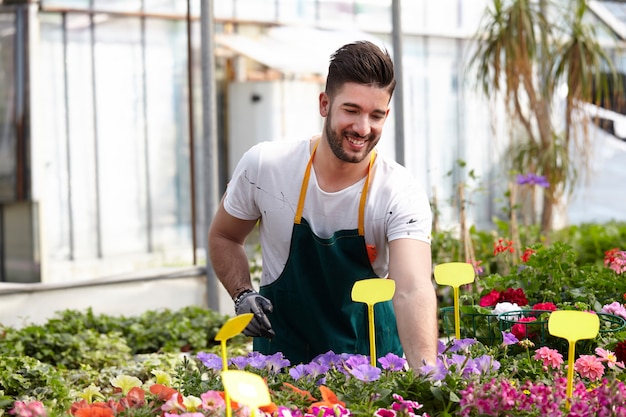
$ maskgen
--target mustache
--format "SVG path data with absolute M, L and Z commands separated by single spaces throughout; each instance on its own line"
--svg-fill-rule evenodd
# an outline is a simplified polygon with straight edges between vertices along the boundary
M 361 135 L 353 131 L 347 130 L 343 132 L 345 136 L 346 135 L 353 136 L 362 139 L 367 139 L 371 137 L 372 136 L 371 134 Z

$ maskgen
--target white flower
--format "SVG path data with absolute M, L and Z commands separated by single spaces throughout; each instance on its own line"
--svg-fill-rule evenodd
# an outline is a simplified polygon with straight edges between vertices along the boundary
M 520 308 L 517 303 L 503 302 L 499 303 L 497 303 L 493 310 L 493 314 L 498 315 L 503 313 L 507 313 L 507 312 L 520 310 Z

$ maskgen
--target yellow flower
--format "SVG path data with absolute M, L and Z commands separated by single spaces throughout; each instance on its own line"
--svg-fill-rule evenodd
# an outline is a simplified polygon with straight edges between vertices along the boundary
M 82 398 L 88 403 L 91 404 L 93 401 L 95 396 L 96 397 L 101 399 L 105 399 L 104 395 L 100 393 L 100 388 L 96 386 L 92 383 L 91 385 L 86 388 L 80 393 L 78 395 Z
M 183 399 L 183 404 L 187 411 L 189 412 L 193 412 L 197 411 L 200 406 L 202 405 L 202 401 L 200 398 L 193 396 L 184 396 Z
M 153 370 L 152 373 L 156 378 L 156 383 L 169 387 L 171 387 L 172 382 L 171 378 L 169 374 L 163 371 L 159 370 Z
M 120 375 L 110 380 L 112 386 L 119 388 L 122 390 L 123 395 L 127 395 L 130 390 L 135 387 L 141 387 L 142 383 L 138 378 L 126 375 Z

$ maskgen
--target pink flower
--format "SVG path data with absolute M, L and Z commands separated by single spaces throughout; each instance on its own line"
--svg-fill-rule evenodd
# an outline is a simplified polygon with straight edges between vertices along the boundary
M 13 409 L 9 413 L 17 416 L 18 417 L 43 417 L 47 416 L 47 414 L 42 403 L 39 401 L 26 402 L 20 401 L 15 401 Z
M 554 369 L 558 369 L 563 362 L 563 356 L 556 350 L 545 346 L 536 350 L 535 354 L 533 358 L 537 360 L 541 360 L 544 367 L 550 367 Z
M 618 362 L 616 354 L 614 352 L 603 349 L 604 348 L 597 347 L 595 350 L 596 355 L 599 357 L 600 362 L 606 362 L 608 367 L 612 369 L 617 367 L 618 368 L 624 369 L 624 363 L 621 361 Z
M 601 312 L 615 315 L 623 318 L 626 319 L 626 308 L 620 303 L 616 301 L 614 302 L 603 306 Z
M 591 380 L 597 380 L 604 375 L 604 367 L 600 359 L 595 356 L 591 355 L 581 355 L 575 362 L 574 369 L 583 377 L 587 378 Z
M 626 272 L 626 251 L 622 251 L 617 248 L 615 248 L 605 252 L 604 265 L 615 271 L 618 275 L 619 274 Z

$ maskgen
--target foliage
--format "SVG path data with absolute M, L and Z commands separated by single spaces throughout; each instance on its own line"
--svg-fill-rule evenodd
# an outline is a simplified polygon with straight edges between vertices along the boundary
M 69 406 L 69 388 L 67 382 L 55 367 L 27 356 L 10 356 L 0 355 L 0 399 L 0 404 L 5 410 L 16 400 L 33 400 L 44 401 L 51 406 L 65 408 Z
M 616 78 L 613 63 L 598 41 L 592 26 L 586 21 L 587 1 L 564 2 L 517 0 L 491 0 L 476 36 L 477 46 L 467 66 L 476 70 L 477 88 L 489 97 L 495 99 L 500 93 L 511 120 L 511 149 L 507 154 L 511 156 L 512 168 L 525 172 L 533 172 L 546 178 L 549 185 L 543 189 L 541 231 L 551 231 L 553 206 L 576 180 L 579 171 L 585 168 L 587 152 L 577 152 L 584 158 L 578 165 L 570 161 L 570 147 L 577 136 L 588 142 L 587 126 L 589 118 L 583 110 L 584 103 L 599 103 L 600 97 L 608 97 L 606 68 Z M 562 83 L 568 86 L 563 120 L 557 123 L 551 108 L 558 88 Z M 515 133 L 515 128 L 521 128 L 522 134 Z M 559 132 L 560 125 L 564 125 L 564 133 Z

